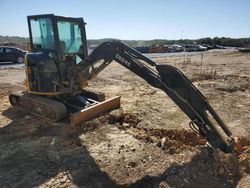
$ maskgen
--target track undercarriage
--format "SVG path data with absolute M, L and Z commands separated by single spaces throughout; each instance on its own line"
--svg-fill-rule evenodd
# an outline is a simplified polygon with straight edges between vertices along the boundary
M 34 115 L 41 117 L 53 122 L 57 122 L 69 118 L 70 120 L 70 124 L 74 126 L 75 125 L 88 120 L 92 118 L 96 117 L 101 114 L 120 107 L 120 97 L 116 97 L 106 100 L 104 94 L 97 93 L 91 92 L 84 90 L 83 92 L 77 95 L 70 97 L 62 102 L 52 99 L 45 97 L 39 96 L 26 92 L 19 92 L 13 93 L 9 95 L 9 100 L 11 105 Z

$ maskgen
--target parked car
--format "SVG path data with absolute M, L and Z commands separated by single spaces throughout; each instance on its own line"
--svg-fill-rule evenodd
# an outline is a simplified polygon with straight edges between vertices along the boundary
M 206 51 L 208 48 L 202 45 L 195 45 L 191 44 L 193 45 L 185 45 L 185 51 L 188 52 L 195 52 L 202 51 Z
M 19 63 L 23 63 L 24 61 L 25 54 L 28 52 L 21 49 L 12 47 L 2 46 L 0 46 L 0 62 L 8 62 Z
M 208 49 L 208 48 L 202 45 L 197 45 L 198 51 L 207 51 Z

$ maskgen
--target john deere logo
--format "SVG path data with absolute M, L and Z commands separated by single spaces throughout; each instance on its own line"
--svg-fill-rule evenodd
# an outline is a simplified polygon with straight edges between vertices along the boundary
M 117 53 L 115 57 L 123 63 L 129 67 L 130 67 L 131 63 L 127 61 L 127 60 L 122 57 Z

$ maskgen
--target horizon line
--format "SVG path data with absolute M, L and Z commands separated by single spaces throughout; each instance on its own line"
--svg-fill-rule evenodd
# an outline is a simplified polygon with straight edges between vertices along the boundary
M 175 40 L 196 40 L 208 38 L 212 39 L 217 38 L 222 38 L 239 39 L 249 39 L 250 37 L 242 37 L 238 38 L 228 37 L 225 36 L 221 37 L 216 36 L 214 37 L 204 37 L 192 39 L 193 38 L 177 39 L 165 39 L 161 38 L 149 39 L 119 39 L 110 37 L 109 39 L 109 37 L 103 38 L 98 38 L 96 39 L 90 38 L 86 40 L 114 40 L 131 41 L 144 41 L 161 40 L 170 40 L 168 41 Z M 14 36 L 4 35 L 0 35 L 0 37 L 17 37 L 22 38 L 29 39 L 29 37 L 22 36 L 18 36 L 12 35 Z

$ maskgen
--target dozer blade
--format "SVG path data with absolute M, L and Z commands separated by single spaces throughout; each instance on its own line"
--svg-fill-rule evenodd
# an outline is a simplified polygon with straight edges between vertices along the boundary
M 118 96 L 113 98 L 112 98 L 96 104 L 80 111 L 73 113 L 72 112 L 69 116 L 71 125 L 74 126 L 80 123 L 91 119 L 100 115 L 101 114 L 120 107 L 120 96 Z

